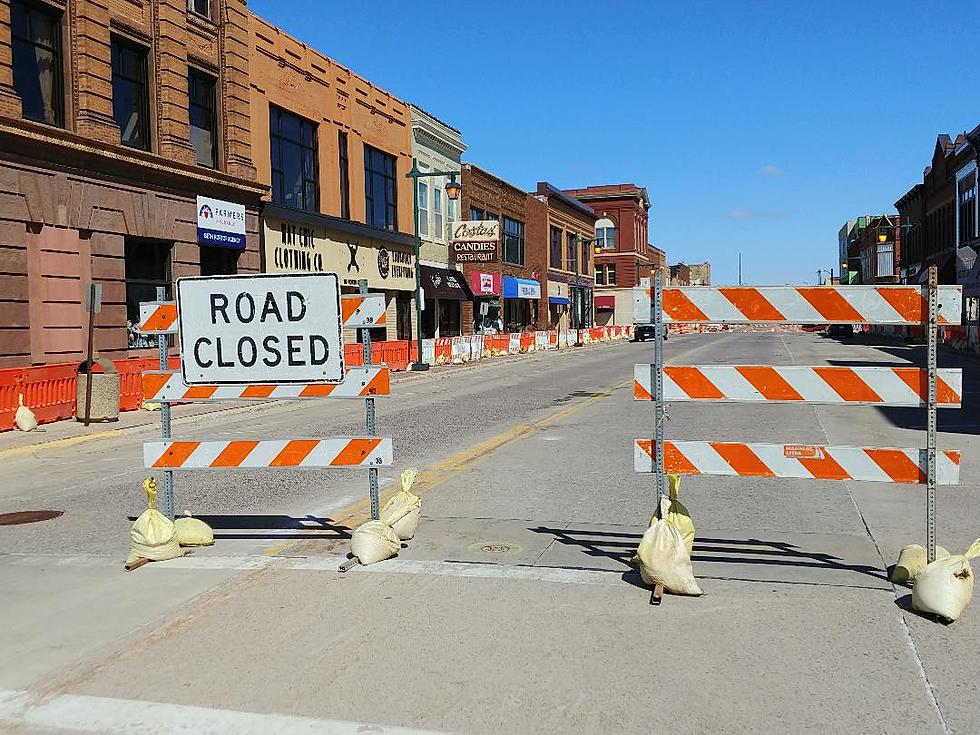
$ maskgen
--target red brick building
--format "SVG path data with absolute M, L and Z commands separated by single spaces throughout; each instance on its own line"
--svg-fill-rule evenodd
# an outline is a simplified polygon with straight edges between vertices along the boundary
M 547 328 L 548 310 L 547 289 L 543 287 L 547 274 L 546 230 L 547 226 L 547 203 L 539 200 L 491 173 L 470 163 L 463 163 L 461 176 L 462 190 L 460 211 L 463 218 L 472 221 L 496 220 L 499 224 L 500 241 L 483 262 L 455 262 L 455 267 L 463 273 L 474 295 L 474 301 L 462 303 L 462 326 L 464 335 L 492 330 L 512 332 Z
M 594 257 L 595 267 L 595 304 L 597 325 L 632 323 L 632 289 L 639 284 L 641 279 L 650 277 L 652 262 L 658 251 L 652 251 L 648 243 L 648 213 L 650 202 L 647 190 L 632 183 L 591 186 L 583 188 L 565 190 L 566 194 L 574 197 L 594 210 L 597 218 L 595 225 L 596 241 L 599 251 Z

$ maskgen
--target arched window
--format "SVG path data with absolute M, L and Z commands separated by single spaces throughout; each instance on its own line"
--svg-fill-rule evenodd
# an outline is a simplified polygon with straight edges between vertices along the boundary
M 616 250 L 616 230 L 615 225 L 611 219 L 607 218 L 602 218 L 596 221 L 595 228 L 596 236 L 595 245 L 605 250 Z

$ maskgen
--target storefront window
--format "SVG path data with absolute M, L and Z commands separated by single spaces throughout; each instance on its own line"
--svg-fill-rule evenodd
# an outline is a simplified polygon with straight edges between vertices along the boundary
M 396 338 L 399 340 L 412 340 L 412 298 L 410 294 L 406 294 L 398 293 L 396 300 Z
M 537 321 L 537 310 L 538 302 L 530 299 L 504 299 L 504 331 L 511 332 L 521 332 L 531 327 Z
M 237 264 L 240 251 L 230 248 L 202 246 L 200 250 L 200 272 L 202 276 L 225 275 L 232 275 L 237 274 Z
M 157 287 L 164 287 L 166 295 L 169 299 L 171 292 L 171 262 L 172 246 L 168 243 L 161 243 L 127 238 L 125 242 L 125 280 L 129 347 L 134 348 L 155 346 L 157 342 L 156 336 L 145 336 L 136 332 L 134 326 L 139 323 L 140 314 L 139 303 L 157 301 Z
M 441 300 L 439 303 L 439 333 L 441 337 L 459 336 L 461 334 L 460 325 L 460 302 L 453 300 Z
M 474 316 L 473 330 L 475 334 L 488 333 L 498 333 L 503 332 L 504 326 L 501 316 L 499 299 L 475 299 L 473 306 Z M 485 304 L 487 312 L 485 315 L 481 313 Z

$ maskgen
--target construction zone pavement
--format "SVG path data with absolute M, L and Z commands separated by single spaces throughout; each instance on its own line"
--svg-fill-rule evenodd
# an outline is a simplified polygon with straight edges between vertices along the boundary
M 658 608 L 629 562 L 656 502 L 652 479 L 632 472 L 632 439 L 652 434 L 652 404 L 632 401 L 632 364 L 650 361 L 651 344 L 617 344 L 571 352 L 554 361 L 538 355 L 396 384 L 391 399 L 378 402 L 379 430 L 395 437 L 396 472 L 382 472 L 383 492 L 393 491 L 398 469 L 418 465 L 423 518 L 415 538 L 393 559 L 340 574 L 351 527 L 367 516 L 364 473 L 189 473 L 176 476 L 177 509 L 191 508 L 215 527 L 217 544 L 182 558 L 123 573 L 128 527 L 141 509 L 139 447 L 151 430 L 0 461 L 0 512 L 51 507 L 66 512 L 52 521 L 0 529 L 0 588 L 5 591 L 0 630 L 0 732 L 411 733 L 648 732 L 978 732 L 980 711 L 974 666 L 980 657 L 980 609 L 974 604 L 955 625 L 940 625 L 909 611 L 909 590 L 887 582 L 887 570 L 904 544 L 925 541 L 923 488 L 874 483 L 685 476 L 679 491 L 697 526 L 693 563 L 704 597 L 667 596 Z M 674 403 L 666 433 L 674 439 L 924 446 L 924 413 L 910 409 Z M 667 362 L 694 364 L 906 364 L 923 350 L 865 338 L 840 342 L 812 334 L 736 333 L 671 337 Z M 964 368 L 964 409 L 940 412 L 940 448 L 962 450 L 961 485 L 938 489 L 939 542 L 957 554 L 980 535 L 977 388 L 980 364 L 944 351 L 939 365 Z M 362 419 L 363 407 L 337 403 L 208 414 L 181 431 L 233 436 L 333 433 Z

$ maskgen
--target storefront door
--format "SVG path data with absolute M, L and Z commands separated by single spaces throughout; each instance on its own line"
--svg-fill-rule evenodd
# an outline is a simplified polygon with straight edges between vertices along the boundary
M 440 337 L 445 337 L 458 336 L 461 334 L 460 325 L 460 302 L 452 300 L 440 300 L 439 305 L 439 333 Z
M 397 328 L 396 332 L 398 340 L 410 340 L 413 338 L 412 331 L 412 299 L 410 294 L 399 293 L 396 298 L 396 322 Z

